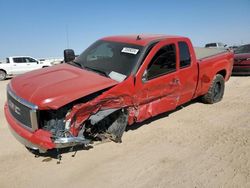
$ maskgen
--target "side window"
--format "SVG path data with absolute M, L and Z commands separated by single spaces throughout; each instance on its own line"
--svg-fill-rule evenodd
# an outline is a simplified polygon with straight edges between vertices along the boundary
M 13 58 L 13 62 L 16 63 L 26 63 L 25 59 L 23 58 Z
M 184 68 L 190 66 L 191 62 L 191 59 L 189 50 L 188 46 L 186 42 L 178 42 L 179 51 L 180 63 L 180 68 Z
M 176 70 L 176 52 L 175 45 L 173 44 L 169 45 L 168 45 L 160 49 L 153 58 L 150 63 L 147 70 L 147 79 L 149 80 L 160 76 L 174 71 Z
M 28 63 L 36 63 L 37 61 L 35 59 L 28 57 L 24 59 L 26 60 L 25 61 Z

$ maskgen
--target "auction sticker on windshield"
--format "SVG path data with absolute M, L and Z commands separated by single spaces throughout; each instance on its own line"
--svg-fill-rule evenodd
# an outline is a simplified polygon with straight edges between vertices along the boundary
M 111 71 L 109 75 L 110 78 L 119 82 L 122 82 L 126 77 L 127 76 L 114 71 Z
M 139 49 L 132 48 L 124 47 L 121 52 L 126 53 L 132 54 L 136 55 L 139 51 Z

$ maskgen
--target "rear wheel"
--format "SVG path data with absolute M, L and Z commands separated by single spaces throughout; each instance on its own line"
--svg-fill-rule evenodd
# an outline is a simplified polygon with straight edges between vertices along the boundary
M 6 78 L 6 72 L 2 70 L 0 70 L 0 81 L 7 79 Z
M 202 95 L 202 100 L 204 103 L 211 104 L 216 103 L 222 100 L 224 94 L 225 82 L 223 76 L 219 74 L 217 74 L 214 78 L 208 91 L 203 97 Z

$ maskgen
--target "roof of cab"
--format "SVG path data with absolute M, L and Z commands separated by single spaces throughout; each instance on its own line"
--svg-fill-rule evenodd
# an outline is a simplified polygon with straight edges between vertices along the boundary
M 185 37 L 169 35 L 155 34 L 139 34 L 135 35 L 129 35 L 113 36 L 105 37 L 100 40 L 102 40 L 118 42 L 120 42 L 132 44 L 143 46 L 145 46 L 151 42 L 164 39 L 182 38 L 186 38 Z

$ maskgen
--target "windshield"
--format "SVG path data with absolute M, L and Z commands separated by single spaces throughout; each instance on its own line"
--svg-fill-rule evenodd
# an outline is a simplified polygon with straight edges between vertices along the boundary
M 89 69 L 96 72 L 101 73 L 115 80 L 119 81 L 123 81 L 126 77 L 130 75 L 139 58 L 142 53 L 143 47 L 138 45 L 124 43 L 99 40 L 87 49 L 80 55 L 76 58 L 74 62 L 78 64 L 83 68 Z
M 235 50 L 236 55 L 237 54 L 244 53 L 250 53 L 250 44 L 246 45 L 241 46 Z

